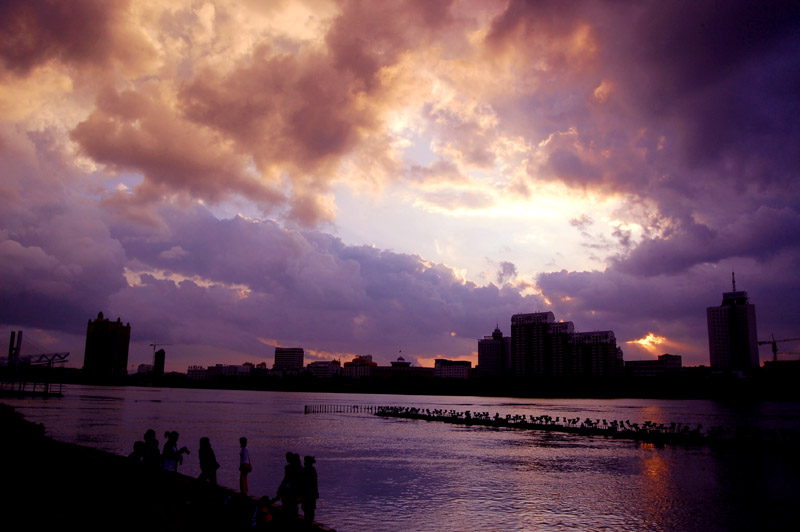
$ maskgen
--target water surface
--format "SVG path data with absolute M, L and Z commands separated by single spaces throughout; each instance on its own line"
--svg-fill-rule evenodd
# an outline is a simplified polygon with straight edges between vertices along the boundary
M 165 430 L 178 430 L 181 444 L 192 450 L 179 471 L 198 476 L 197 441 L 208 435 L 220 464 L 219 483 L 238 487 L 238 437 L 247 435 L 254 468 L 249 481 L 251 494 L 274 496 L 282 474 L 286 450 L 316 456 L 320 483 L 317 519 L 341 531 L 452 531 L 456 530 L 663 531 L 784 530 L 793 525 L 792 509 L 800 497 L 800 475 L 796 453 L 777 452 L 764 446 L 722 450 L 703 447 L 658 447 L 620 440 L 512 429 L 500 429 L 377 417 L 369 414 L 303 414 L 304 405 L 319 404 L 398 405 L 506 414 L 547 415 L 597 419 L 686 423 L 735 427 L 800 428 L 800 402 L 725 405 L 709 401 L 614 400 L 564 400 L 340 394 L 68 386 L 62 399 L 3 399 L 33 421 L 44 423 L 50 436 L 126 455 L 148 427 L 155 429 L 162 444 Z M 57 478 L 43 484 L 43 490 L 58 488 Z

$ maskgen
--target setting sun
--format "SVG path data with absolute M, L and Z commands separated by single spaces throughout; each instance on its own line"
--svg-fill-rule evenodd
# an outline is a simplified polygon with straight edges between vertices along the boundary
M 651 352 L 655 352 L 657 347 L 667 342 L 667 338 L 662 336 L 658 336 L 651 332 L 647 332 L 649 333 L 644 337 L 626 342 L 626 343 L 631 344 L 637 344 Z

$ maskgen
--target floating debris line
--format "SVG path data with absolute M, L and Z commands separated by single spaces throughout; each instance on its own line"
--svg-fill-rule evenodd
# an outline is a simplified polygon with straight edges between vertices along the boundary
M 497 413 L 492 416 L 487 412 L 478 412 L 435 409 L 426 409 L 398 406 L 383 406 L 376 409 L 375 416 L 442 422 L 470 426 L 524 429 L 576 434 L 584 436 L 601 436 L 632 440 L 645 443 L 679 445 L 700 445 L 762 443 L 796 445 L 800 444 L 800 432 L 788 429 L 733 428 L 713 427 L 703 431 L 702 425 L 692 426 L 680 423 L 663 424 L 646 421 L 640 424 L 624 420 L 596 419 L 560 416 L 554 417 L 547 415 L 538 416 L 514 415 L 509 414 L 502 416 Z

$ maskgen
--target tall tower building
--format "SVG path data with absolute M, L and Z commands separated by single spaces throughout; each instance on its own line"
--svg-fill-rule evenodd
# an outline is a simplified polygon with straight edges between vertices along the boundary
M 157 379 L 164 377 L 165 367 L 165 349 L 160 349 L 154 353 L 153 373 L 153 377 Z
M 130 336 L 130 324 L 123 325 L 119 318 L 114 322 L 104 318 L 103 313 L 99 312 L 96 320 L 88 320 L 83 369 L 86 375 L 93 378 L 117 378 L 127 375 L 127 367 Z
M 481 377 L 491 376 L 492 377 L 502 377 L 507 375 L 511 370 L 511 355 L 510 351 L 511 343 L 511 337 L 504 337 L 502 332 L 497 325 L 491 336 L 485 336 L 484 339 L 478 341 L 478 367 Z
M 511 342 L 512 372 L 516 377 L 545 376 L 545 358 L 549 351 L 547 345 L 549 325 L 555 323 L 554 313 L 547 312 L 516 314 L 511 317 Z
M 732 291 L 724 293 L 721 306 L 707 307 L 707 320 L 709 344 L 710 362 L 712 368 L 739 371 L 748 370 L 759 366 L 755 305 L 749 303 L 747 292 L 736 290 L 735 277 L 732 272 Z

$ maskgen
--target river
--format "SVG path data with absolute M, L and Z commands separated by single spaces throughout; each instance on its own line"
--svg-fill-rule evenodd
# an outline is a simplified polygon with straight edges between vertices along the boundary
M 221 466 L 217 477 L 222 485 L 238 487 L 238 437 L 247 436 L 254 469 L 249 481 L 251 494 L 275 496 L 287 451 L 316 456 L 321 495 L 316 519 L 342 532 L 425 531 L 668 531 L 785 530 L 795 518 L 794 507 L 800 499 L 800 460 L 795 452 L 777 452 L 763 445 L 748 448 L 662 447 L 606 438 L 382 418 L 365 413 L 303 415 L 305 405 L 394 405 L 493 413 L 561 416 L 714 426 L 800 429 L 800 402 L 772 402 L 729 404 L 698 400 L 583 400 L 337 394 L 87 386 L 69 385 L 61 398 L 3 399 L 32 421 L 44 423 L 48 434 L 57 439 L 91 446 L 126 455 L 149 427 L 155 429 L 162 444 L 164 431 L 175 429 L 191 452 L 179 470 L 187 475 L 198 475 L 197 451 L 199 437 L 208 436 Z M 43 490 L 58 489 L 60 478 L 42 482 Z

